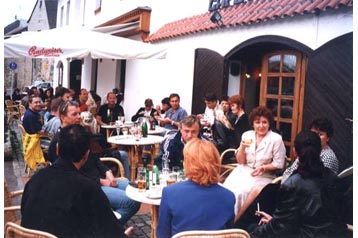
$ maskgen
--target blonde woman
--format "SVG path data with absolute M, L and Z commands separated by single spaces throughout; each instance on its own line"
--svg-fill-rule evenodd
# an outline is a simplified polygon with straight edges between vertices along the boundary
M 184 167 L 187 180 L 164 188 L 159 211 L 159 219 L 156 233 L 158 238 L 168 238 L 180 232 L 190 230 L 217 230 L 231 226 L 234 218 L 234 210 L 235 199 L 234 194 L 225 188 L 219 185 L 220 156 L 215 146 L 211 142 L 194 138 L 187 143 L 184 148 Z

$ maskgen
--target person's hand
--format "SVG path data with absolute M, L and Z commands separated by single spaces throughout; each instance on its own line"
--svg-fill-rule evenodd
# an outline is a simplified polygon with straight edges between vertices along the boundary
M 103 187 L 104 186 L 110 187 L 111 185 L 111 181 L 107 179 L 100 179 L 100 183 Z
M 117 185 L 117 181 L 114 177 L 111 171 L 112 170 L 108 170 L 106 173 L 106 179 L 110 181 L 110 186 L 112 187 L 116 187 Z
M 260 225 L 268 223 L 272 218 L 272 216 L 262 211 L 257 211 L 256 210 L 255 215 L 259 216 L 263 216 L 262 217 L 259 222 L 258 224 Z
M 124 235 L 130 236 L 133 232 L 134 228 L 135 227 L 131 226 L 127 228 L 124 233 L 126 234 Z
M 251 173 L 252 176 L 257 176 L 262 175 L 265 171 L 265 165 L 261 166 L 260 166 L 254 169 Z

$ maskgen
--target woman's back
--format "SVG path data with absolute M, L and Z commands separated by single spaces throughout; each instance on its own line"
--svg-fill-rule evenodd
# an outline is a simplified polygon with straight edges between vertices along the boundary
M 160 206 L 159 221 L 157 231 L 157 237 L 168 237 L 168 234 L 173 235 L 179 232 L 189 230 L 215 230 L 224 228 L 226 224 L 231 224 L 234 218 L 234 210 L 235 198 L 233 193 L 219 185 L 215 184 L 208 186 L 201 186 L 189 180 L 184 182 L 178 183 L 165 188 L 163 191 L 161 207 Z M 169 217 L 163 217 L 165 213 Z

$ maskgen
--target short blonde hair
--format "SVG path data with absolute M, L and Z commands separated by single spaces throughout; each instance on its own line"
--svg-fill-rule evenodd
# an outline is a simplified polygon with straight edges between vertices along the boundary
M 200 185 L 204 186 L 208 186 L 212 184 L 217 184 L 220 179 L 220 173 L 219 175 L 221 165 L 219 152 L 213 143 L 208 141 L 196 138 L 192 138 L 185 146 L 183 152 L 184 158 L 184 162 L 185 174 L 187 178 Z

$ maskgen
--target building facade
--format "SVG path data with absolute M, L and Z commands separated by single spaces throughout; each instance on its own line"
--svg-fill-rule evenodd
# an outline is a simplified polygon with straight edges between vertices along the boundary
M 207 92 L 214 92 L 219 96 L 239 94 L 244 95 L 248 114 L 255 106 L 264 105 L 274 110 L 276 126 L 283 136 L 289 157 L 295 135 L 316 116 L 328 116 L 333 122 L 336 131 L 330 143 L 340 161 L 341 170 L 352 164 L 353 83 L 353 1 L 346 0 L 334 1 L 263 1 L 215 1 L 211 0 L 181 1 L 160 0 L 154 1 L 128 1 L 99 0 L 97 1 L 59 1 L 57 20 L 59 26 L 81 24 L 88 27 L 112 29 L 115 35 L 163 46 L 167 49 L 167 57 L 163 60 L 152 60 L 72 59 L 57 65 L 60 72 L 67 77 L 58 77 L 60 84 L 71 87 L 93 89 L 103 98 L 107 92 L 119 87 L 124 93 L 124 106 L 126 118 L 130 118 L 149 96 L 156 104 L 160 104 L 160 100 L 174 92 L 181 96 L 181 106 L 193 114 L 203 112 L 205 106 L 201 97 Z

